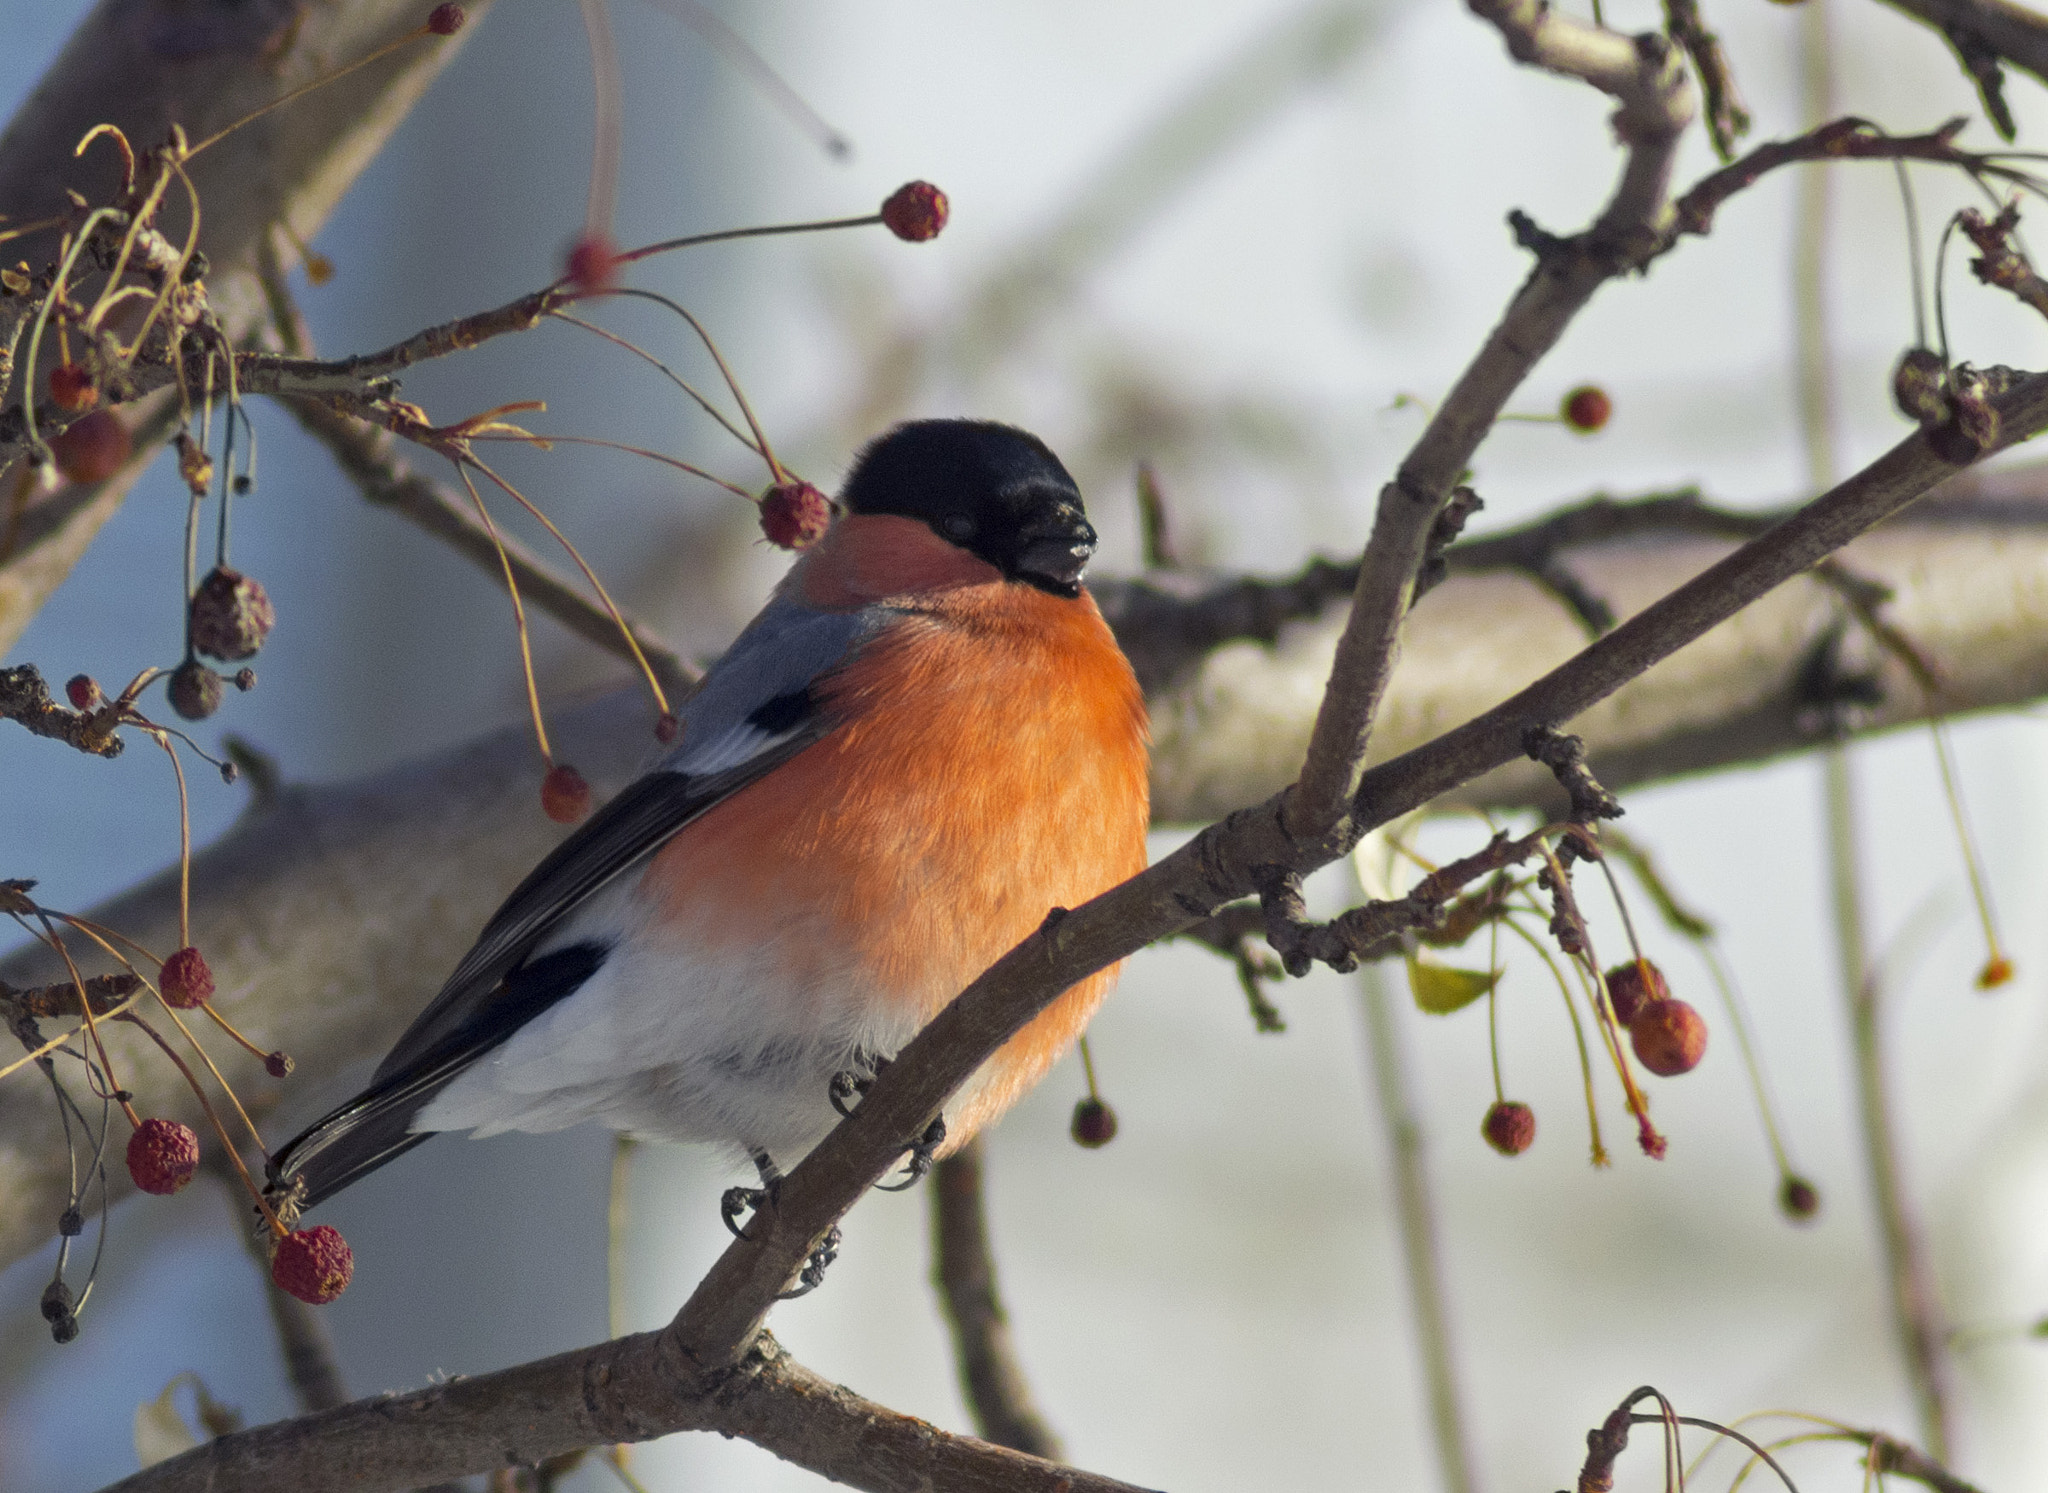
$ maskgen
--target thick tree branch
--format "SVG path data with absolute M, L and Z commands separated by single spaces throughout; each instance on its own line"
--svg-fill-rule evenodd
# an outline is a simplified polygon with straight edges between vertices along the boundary
M 115 1484 L 106 1493 L 381 1493 L 489 1468 L 525 1465 L 580 1447 L 647 1440 L 685 1430 L 707 1430 L 742 1437 L 834 1481 L 883 1493 L 912 1488 L 941 1488 L 968 1493 L 1136 1493 L 1132 1486 L 936 1428 L 862 1398 L 794 1363 L 766 1333 L 729 1368 L 706 1373 L 679 1356 L 669 1331 L 633 1335 L 500 1372 L 455 1380 L 407 1395 L 365 1399 L 329 1412 L 221 1437 Z
M 366 0 L 346 6 L 194 4 L 168 13 L 118 0 L 101 0 L 0 138 L 0 210 L 19 223 L 68 212 L 67 187 L 104 202 L 121 180 L 112 150 L 100 146 L 79 160 L 72 149 L 95 124 L 111 121 L 140 149 L 162 142 L 176 122 L 196 141 L 315 77 L 337 61 L 358 57 L 423 20 L 433 0 Z M 255 272 L 260 247 L 281 221 L 309 238 L 461 42 L 441 38 L 406 49 L 231 134 L 192 161 L 189 172 L 205 206 L 199 249 L 208 257 L 210 301 L 232 337 L 245 335 L 263 313 Z M 160 400 L 143 408 L 134 461 L 112 481 L 68 488 L 32 506 L 11 550 L 0 561 L 0 652 L 7 650 L 71 568 L 170 430 L 170 407 Z M 7 256 L 39 264 L 53 250 L 54 232 L 10 241 Z M 468 4 L 472 26 L 489 7 L 489 0 Z

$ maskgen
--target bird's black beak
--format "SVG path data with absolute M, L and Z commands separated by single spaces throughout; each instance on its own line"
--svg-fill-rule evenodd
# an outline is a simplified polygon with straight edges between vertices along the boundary
M 1014 569 L 1019 578 L 1048 591 L 1071 598 L 1079 594 L 1081 580 L 1097 546 L 1097 534 L 1086 518 L 1070 505 L 1062 505 L 1046 522 L 1034 523 L 1020 534 Z

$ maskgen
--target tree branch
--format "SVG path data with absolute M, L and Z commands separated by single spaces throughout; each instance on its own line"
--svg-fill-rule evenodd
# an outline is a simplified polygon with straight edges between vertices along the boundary
M 369 1398 L 328 1412 L 220 1437 L 114 1484 L 105 1493 L 268 1493 L 287 1486 L 295 1493 L 383 1493 L 489 1468 L 526 1465 L 584 1446 L 641 1441 L 686 1430 L 710 1430 L 751 1440 L 786 1460 L 853 1487 L 891 1493 L 907 1488 L 941 1488 L 969 1493 L 1136 1493 L 1132 1486 L 932 1427 L 857 1396 L 798 1365 L 765 1333 L 726 1369 L 705 1372 L 681 1357 L 667 1330 L 634 1335 L 496 1373 L 455 1380 L 406 1395 Z
M 112 122 L 140 149 L 164 140 L 175 122 L 198 140 L 319 75 L 335 60 L 358 57 L 423 20 L 432 0 L 366 0 L 339 7 L 255 6 L 164 17 L 121 0 L 100 0 L 0 138 L 0 209 L 19 223 L 68 213 L 72 187 L 92 201 L 106 201 L 121 180 L 112 150 L 102 146 L 76 159 L 72 148 L 96 124 Z M 459 36 L 403 49 L 227 136 L 192 161 L 189 171 L 206 209 L 199 247 L 208 259 L 210 301 L 232 338 L 242 338 L 263 314 L 256 272 L 260 247 L 281 220 L 309 238 L 460 44 Z M 136 430 L 136 454 L 121 475 L 107 482 L 72 486 L 32 506 L 10 552 L 0 560 L 0 654 L 10 647 L 110 516 L 172 426 L 171 406 L 161 400 L 145 406 Z M 7 255 L 39 263 L 55 249 L 55 230 L 10 241 Z M 489 0 L 470 0 L 470 28 L 489 7 Z
M 930 1186 L 934 1247 L 933 1279 L 944 1306 L 967 1403 L 982 1437 L 999 1445 L 1056 1461 L 1062 1456 L 1058 1440 L 1037 1410 L 1016 1357 L 1006 1314 L 999 1295 L 984 1206 L 984 1144 L 978 1136 L 934 1167 Z
M 1602 284 L 1642 261 L 1656 243 L 1668 212 L 1669 177 L 1679 137 L 1693 116 L 1693 92 L 1674 51 L 1659 35 L 1630 38 L 1577 20 L 1536 0 L 1469 0 L 1473 12 L 1499 29 L 1515 59 L 1590 83 L 1620 101 L 1614 125 L 1627 151 L 1619 184 L 1592 229 L 1570 241 L 1523 235 L 1537 252 L 1537 265 L 1382 494 L 1345 628 L 1340 637 L 1298 782 L 1281 812 L 1292 837 L 1348 845 L 1361 829 L 1346 821 L 1372 731 L 1397 657 L 1400 633 L 1434 526 L 1461 475 L 1515 390 Z

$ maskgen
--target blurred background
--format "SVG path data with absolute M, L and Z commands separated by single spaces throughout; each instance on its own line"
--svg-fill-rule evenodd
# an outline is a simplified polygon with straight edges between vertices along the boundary
M 615 0 L 627 123 L 617 236 L 626 245 L 720 226 L 861 213 L 912 176 L 944 186 L 954 220 L 929 246 L 863 233 L 730 244 L 650 262 L 634 278 L 691 305 L 715 334 L 785 456 L 829 489 L 865 437 L 907 415 L 971 413 L 1030 425 L 1069 459 L 1105 535 L 1102 571 L 1139 568 L 1133 463 L 1155 462 L 1188 559 L 1261 572 L 1361 547 L 1376 493 L 1438 399 L 1528 268 L 1503 223 L 1510 207 L 1568 233 L 1604 201 L 1618 164 L 1601 97 L 1510 64 L 1495 33 L 1446 0 L 792 1 L 714 5 L 853 146 L 836 158 L 656 0 Z M 1626 826 L 1723 932 L 1800 1165 L 1825 1198 L 1816 1222 L 1789 1225 L 1738 1056 L 1697 958 L 1660 930 L 1648 948 L 1716 1026 L 1704 1066 L 1655 1092 L 1670 1157 L 1643 1161 L 1604 1091 L 1614 1169 L 1589 1169 L 1571 1034 L 1540 966 L 1510 953 L 1499 1015 L 1508 1087 L 1541 1117 L 1537 1147 L 1509 1163 L 1477 1136 L 1491 1092 L 1483 1008 L 1434 1019 L 1394 1001 L 1441 1196 L 1445 1269 L 1480 1485 L 1558 1487 L 1575 1475 L 1587 1428 L 1642 1382 L 1703 1417 L 1790 1408 L 1914 1435 L 1865 1186 L 1825 888 L 1819 765 L 1795 761 L 1630 793 Z M 1074 1462 L 1139 1484 L 1184 1489 L 1437 1485 L 1355 978 L 1320 972 L 1277 993 L 1289 1031 L 1255 1035 L 1228 963 L 1178 945 L 1139 956 L 1093 1030 L 1096 1063 L 1122 1131 L 1099 1153 L 1067 1139 L 1081 1074 L 1065 1064 L 988 1141 L 994 1240 L 1025 1369 Z M 2048 1093 L 2043 1061 L 2048 729 L 2033 713 L 1959 723 L 1954 741 L 2019 978 L 1991 997 L 1970 988 L 1982 955 L 1926 732 L 1856 749 L 1878 947 L 1910 927 L 1890 1017 L 1907 1161 L 1961 1345 L 1958 1469 L 1991 1489 L 2048 1484 L 2048 1361 L 2023 1330 L 2048 1308 Z M 256 406 L 262 487 L 238 509 L 235 556 L 278 606 L 259 686 L 199 731 L 241 735 L 301 782 L 363 774 L 518 718 L 517 657 L 505 599 L 477 569 L 360 500 L 279 410 Z M 1767 507 L 1808 492 L 1794 393 L 1791 173 L 1733 201 L 1713 232 L 1599 296 L 1516 402 L 1544 413 L 1575 383 L 1603 384 L 1617 412 L 1600 436 L 1508 423 L 1480 453 L 1481 531 L 1586 495 L 1700 486 L 1717 502 Z M 314 243 L 337 274 L 299 293 L 323 353 L 363 351 L 549 281 L 583 217 L 593 99 L 581 24 L 569 0 L 503 0 Z M 489 1370 L 606 1336 L 607 1135 L 581 1132 L 428 1145 L 336 1200 L 359 1272 L 327 1316 L 358 1394 Z M 120 1208 L 82 1338 L 56 1348 L 34 1311 L 47 1260 L 0 1275 L 0 1488 L 82 1493 L 133 1469 L 132 1415 L 186 1369 L 255 1422 L 291 1409 L 259 1286 L 217 1190 Z M 695 655 L 717 652 L 783 568 L 736 497 L 616 454 L 560 448 L 504 461 L 633 607 Z M 916 1192 L 862 1202 L 826 1290 L 776 1312 L 773 1329 L 803 1362 L 890 1406 L 967 1429 L 928 1276 L 926 1199 Z M 99 762 L 11 730 L 0 734 L 0 875 L 37 877 L 49 904 L 82 909 L 175 858 L 175 796 L 155 753 Z M 535 427 L 651 444 L 756 486 L 742 453 L 643 365 L 575 328 L 551 327 L 409 375 L 405 392 L 444 420 L 520 398 L 550 401 Z M 167 467 L 145 479 L 13 656 L 117 681 L 176 649 L 182 500 Z M 1827 283 L 1845 469 L 1896 441 L 1887 372 L 1913 334 L 1905 233 L 1889 167 L 1839 168 Z M 694 1151 L 644 1148 L 634 1167 L 620 1326 L 665 1322 L 722 1246 L 719 1168 Z M 1838 108 L 1917 131 L 1978 106 L 1941 39 L 1879 5 L 1828 0 Z M 1764 140 L 1802 128 L 1807 9 L 1720 0 L 1711 9 Z M 633 1469 L 653 1492 L 809 1488 L 818 1480 L 745 1444 L 685 1435 L 634 1452 Z M 2042 325 L 1957 273 L 1947 312 L 1958 358 L 2042 367 Z M 80 6 L 8 5 L 0 105 L 11 110 L 55 54 Z M 553 700 L 623 677 L 544 619 L 535 636 Z M 700 378 L 711 370 L 675 322 L 622 304 L 602 319 Z M 233 820 L 243 792 L 201 781 L 193 811 L 202 839 Z M 1837 1448 L 1793 1465 L 1806 1488 L 1857 1485 L 1853 1457 Z M 2012 79 L 2023 145 L 2048 125 L 2040 89 Z M 1918 174 L 1927 223 L 1965 199 L 1956 183 Z M 1609 25 L 1661 25 L 1645 0 L 1615 0 Z M 1682 154 L 1681 186 L 1715 164 L 1697 131 Z M 1657 1486 L 1655 1455 L 1623 1463 L 1623 1486 Z M 1470 824 L 1430 831 L 1436 849 L 1474 844 Z M 617 1486 L 589 1465 L 567 1487 Z

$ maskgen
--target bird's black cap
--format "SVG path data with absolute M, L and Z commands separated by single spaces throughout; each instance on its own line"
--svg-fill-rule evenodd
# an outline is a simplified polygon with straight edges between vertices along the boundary
M 910 517 L 928 524 L 938 535 L 996 566 L 1006 577 L 1070 599 L 1075 597 L 1097 541 L 1075 480 L 1041 440 L 1018 428 L 994 422 L 962 420 L 928 420 L 902 424 L 869 444 L 860 455 L 839 496 L 850 513 Z

